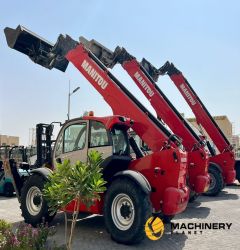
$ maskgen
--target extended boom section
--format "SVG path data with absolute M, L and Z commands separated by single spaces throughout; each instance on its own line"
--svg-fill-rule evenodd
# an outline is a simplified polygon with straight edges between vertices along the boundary
M 226 137 L 210 114 L 196 93 L 193 89 L 190 84 L 183 75 L 172 63 L 166 62 L 161 68 L 157 69 L 150 63 L 144 58 L 141 63 L 142 67 L 148 72 L 155 81 L 157 81 L 160 75 L 168 74 L 171 79 L 178 89 L 186 101 L 193 112 L 199 125 L 204 128 L 218 149 L 219 153 L 217 154 L 210 148 L 211 157 L 210 161 L 220 166 L 224 180 L 225 184 L 230 184 L 234 182 L 236 174 L 234 167 L 235 167 L 235 161 L 234 154 L 232 146 Z
M 208 173 L 208 155 L 204 148 L 205 144 L 199 137 L 162 92 L 157 86 L 149 74 L 144 69 L 136 59 L 136 58 L 131 55 L 123 48 L 117 47 L 114 52 L 113 52 L 106 48 L 95 40 L 88 41 L 82 37 L 80 39 L 85 45 L 88 48 L 109 68 L 113 68 L 116 63 L 120 63 L 152 105 L 156 112 L 158 117 L 162 119 L 171 129 L 174 133 L 178 135 L 183 139 L 182 143 L 188 152 L 188 161 L 189 183 L 192 190 L 197 193 L 203 193 L 208 189 L 210 181 Z

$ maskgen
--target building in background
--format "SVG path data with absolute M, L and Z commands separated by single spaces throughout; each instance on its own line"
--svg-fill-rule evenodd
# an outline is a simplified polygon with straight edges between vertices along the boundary
M 237 158 L 240 158 L 240 136 L 238 135 L 233 135 L 232 140 L 232 144 L 234 145 L 235 151 Z
M 11 146 L 19 146 L 19 138 L 20 137 L 16 136 L 0 135 L 0 146 L 8 145 Z
M 240 148 L 240 139 L 239 135 L 233 135 L 232 139 L 232 143 L 236 148 Z
M 29 140 L 28 145 L 31 146 L 36 146 L 36 128 L 29 128 Z
M 224 116 L 213 116 L 213 118 L 219 127 L 230 142 L 232 143 L 233 132 L 232 123 L 231 123 L 226 115 L 222 115 Z M 195 127 L 198 128 L 197 121 L 196 123 L 196 118 L 190 118 L 186 119 Z M 203 129 L 204 134 L 210 139 L 210 138 L 205 130 Z

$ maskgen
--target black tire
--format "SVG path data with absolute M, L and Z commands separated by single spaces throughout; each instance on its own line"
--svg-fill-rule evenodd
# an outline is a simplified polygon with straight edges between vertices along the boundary
M 143 240 L 145 236 L 144 226 L 148 218 L 151 216 L 152 212 L 149 195 L 145 194 L 139 186 L 131 180 L 127 178 L 120 178 L 113 181 L 106 193 L 104 201 L 104 216 L 106 228 L 108 232 L 110 232 L 112 239 L 117 242 L 127 244 L 134 244 L 139 242 Z M 128 220 L 132 221 L 126 226 L 130 228 L 121 228 L 121 221 Z M 121 207 L 119 210 L 120 216 L 115 212 L 114 208 L 120 207 L 114 204 L 118 204 L 117 201 Z M 124 212 L 126 217 L 124 220 Z M 130 210 L 135 212 L 129 212 Z M 117 200 L 120 199 L 120 201 Z M 128 215 L 125 214 L 128 213 Z
M 51 222 L 55 215 L 50 215 L 47 204 L 46 200 L 41 196 L 41 192 L 43 188 L 46 181 L 44 177 L 38 174 L 33 174 L 26 180 L 22 189 L 21 194 L 21 205 L 20 207 L 22 211 L 22 215 L 24 218 L 26 223 L 28 223 L 32 225 L 33 226 L 37 226 L 37 225 L 42 223 Z M 29 201 L 33 201 L 30 204 Z
M 14 194 L 14 188 L 12 183 L 8 182 L 6 184 L 5 182 L 4 189 L 4 196 L 8 197 L 12 197 Z
M 172 219 L 176 216 L 173 215 L 164 215 L 160 216 L 160 217 L 164 224 L 170 224 Z
M 236 174 L 236 178 L 240 184 L 240 160 L 236 160 L 235 165 Z
M 199 196 L 200 195 L 192 191 L 190 193 L 189 203 L 193 203 Z
M 209 196 L 215 196 L 219 194 L 223 188 L 224 186 L 224 182 L 223 177 L 221 171 L 216 168 L 214 163 L 210 163 L 208 173 L 209 171 L 210 178 L 211 178 L 210 182 L 210 186 L 208 191 L 204 193 L 204 195 Z

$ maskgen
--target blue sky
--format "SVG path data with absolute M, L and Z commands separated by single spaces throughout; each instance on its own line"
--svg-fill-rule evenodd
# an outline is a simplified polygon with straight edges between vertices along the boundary
M 140 60 L 145 57 L 154 65 L 158 67 L 164 64 L 166 60 L 172 61 L 184 74 L 212 115 L 227 115 L 234 124 L 236 134 L 240 133 L 239 104 L 240 97 L 238 72 L 240 68 L 240 2 L 236 0 L 223 1 L 209 0 L 194 1 L 190 0 L 157 1 L 109 1 L 94 0 L 82 1 L 43 1 L 2 1 L 0 7 L 0 134 L 19 135 L 23 144 L 27 144 L 29 137 L 29 128 L 35 127 L 38 122 L 64 121 L 67 116 L 67 104 L 68 82 L 70 78 L 72 88 L 80 86 L 80 90 L 73 95 L 71 101 L 71 118 L 79 116 L 86 110 L 94 110 L 97 116 L 112 114 L 111 109 L 103 99 L 72 65 L 65 73 L 55 70 L 50 71 L 35 64 L 22 54 L 7 47 L 3 30 L 6 26 L 15 28 L 19 23 L 50 41 L 55 42 L 59 33 L 68 34 L 77 40 L 79 36 L 84 36 L 89 39 L 93 38 L 112 50 L 118 45 L 125 47 L 130 53 Z M 159 85 L 180 112 L 184 112 L 186 117 L 192 116 L 191 111 L 168 78 L 164 77 L 159 80 Z M 123 69 L 118 65 L 112 72 L 151 110 L 149 103 L 143 96 Z

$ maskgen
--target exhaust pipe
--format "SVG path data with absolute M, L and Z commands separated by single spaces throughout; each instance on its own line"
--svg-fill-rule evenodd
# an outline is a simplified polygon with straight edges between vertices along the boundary
M 55 45 L 51 43 L 24 27 L 20 25 L 15 29 L 7 27 L 4 30 L 8 46 L 11 48 L 16 50 L 26 55 L 34 62 L 46 68 L 50 69 L 55 68 L 61 71 L 65 72 L 69 62 L 65 57 L 68 51 L 76 47 L 78 42 L 73 40 L 70 36 L 66 35 L 67 36 L 59 35 L 58 39 Z

